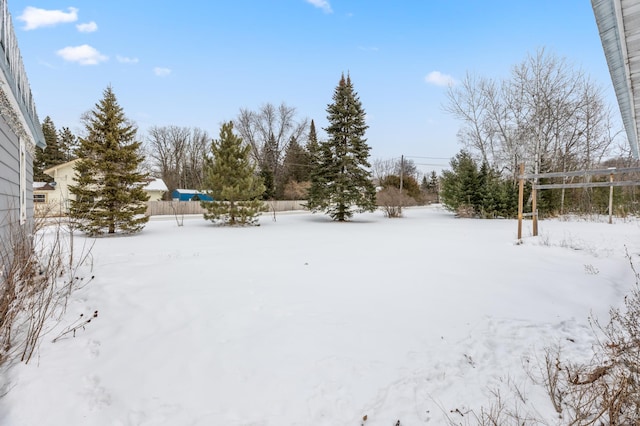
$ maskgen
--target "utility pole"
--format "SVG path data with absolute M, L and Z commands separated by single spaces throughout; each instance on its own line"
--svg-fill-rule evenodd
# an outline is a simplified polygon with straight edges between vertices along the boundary
M 400 193 L 402 193 L 403 189 L 403 181 L 404 163 L 404 155 L 401 155 L 400 172 Z

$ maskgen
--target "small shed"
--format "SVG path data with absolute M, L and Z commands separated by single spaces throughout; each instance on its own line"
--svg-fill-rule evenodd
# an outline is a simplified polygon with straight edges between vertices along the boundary
M 55 190 L 55 182 L 50 183 L 48 182 L 33 182 L 33 191 L 34 203 L 41 204 L 50 202 L 49 197 L 50 192 Z
M 61 212 L 58 204 L 55 200 L 58 198 L 52 198 L 52 194 L 55 194 L 56 184 L 55 182 L 33 182 L 33 191 L 34 213 L 35 217 L 42 217 L 50 215 L 57 215 Z
M 177 189 L 172 192 L 172 199 L 176 201 L 213 201 L 213 198 L 209 195 L 205 193 L 196 190 L 188 189 Z
M 149 196 L 149 201 L 158 201 L 162 200 L 163 194 L 168 191 L 167 186 L 161 178 L 154 178 L 149 180 L 147 184 L 142 188 Z

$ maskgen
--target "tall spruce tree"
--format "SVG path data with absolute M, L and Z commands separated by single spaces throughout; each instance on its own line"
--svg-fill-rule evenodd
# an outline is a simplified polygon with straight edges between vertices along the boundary
M 35 150 L 33 162 L 33 178 L 34 182 L 52 182 L 53 178 L 44 174 L 44 170 L 46 169 L 44 155 L 44 149 L 36 146 Z
M 70 186 L 70 191 L 76 197 L 71 202 L 70 215 L 87 234 L 94 236 L 106 233 L 111 234 L 118 232 L 127 233 L 134 233 L 142 230 L 148 219 L 145 214 L 148 196 L 143 189 L 147 175 L 139 170 L 144 157 L 141 152 L 141 143 L 135 140 L 137 129 L 125 116 L 111 87 L 107 87 L 103 93 L 103 97 L 85 117 L 86 137 L 80 139 L 80 145 L 77 153 L 80 160 L 75 163 L 76 180 L 78 184 Z
M 263 181 L 265 189 L 261 197 L 265 200 L 271 200 L 275 198 L 280 198 L 278 192 L 282 192 L 278 185 L 279 169 L 279 164 L 277 144 L 275 137 L 271 132 L 269 137 L 262 148 L 261 159 L 259 170 L 259 174 Z
M 251 225 L 256 223 L 259 213 L 264 210 L 264 205 L 260 198 L 266 189 L 261 178 L 256 175 L 255 167 L 250 160 L 251 146 L 243 143 L 242 139 L 233 133 L 233 121 L 221 125 L 219 140 L 212 140 L 211 148 L 212 158 L 208 158 L 205 168 L 204 188 L 209 195 L 213 197 L 214 201 L 202 202 L 202 207 L 208 211 L 203 215 L 206 220 L 226 225 Z
M 320 150 L 320 144 L 318 140 L 314 120 L 311 120 L 307 142 L 306 149 L 308 156 L 309 165 L 308 178 L 310 182 L 314 182 L 314 176 L 318 175 L 319 168 L 321 151 Z
M 312 183 L 309 193 L 307 206 L 314 212 L 324 210 L 333 220 L 344 221 L 352 217 L 354 212 L 372 211 L 376 209 L 376 192 L 372 180 L 368 158 L 370 149 L 364 137 L 367 126 L 365 122 L 365 112 L 348 74 L 346 78 L 343 73 L 333 95 L 333 103 L 328 105 L 327 109 L 329 126 L 325 130 L 328 135 L 328 140 L 320 144 L 316 167 L 312 174 Z
M 288 145 L 283 162 L 283 166 L 284 184 L 288 183 L 292 181 L 299 182 L 309 181 L 310 172 L 310 157 L 308 151 L 303 146 L 299 144 L 295 138 L 292 138 Z
M 307 140 L 306 149 L 309 155 L 312 165 L 316 164 L 318 159 L 319 153 L 320 148 L 316 130 L 314 120 L 312 119 L 310 124 L 308 137 Z
M 76 151 L 77 151 L 79 142 L 77 137 L 72 133 L 68 127 L 63 127 L 58 133 L 58 139 L 64 162 L 70 161 L 76 158 Z
M 446 208 L 454 211 L 461 207 L 473 207 L 478 205 L 480 183 L 479 179 L 477 162 L 473 158 L 467 151 L 461 150 L 450 162 L 451 170 L 443 170 L 441 194 L 442 201 Z
M 34 164 L 34 181 L 39 181 L 50 182 L 54 179 L 52 177 L 44 174 L 44 170 L 54 166 L 65 162 L 64 155 L 61 149 L 57 131 L 52 119 L 48 116 L 43 119 L 42 126 L 43 133 L 46 143 L 46 147 L 43 149 L 38 148 L 35 153 Z

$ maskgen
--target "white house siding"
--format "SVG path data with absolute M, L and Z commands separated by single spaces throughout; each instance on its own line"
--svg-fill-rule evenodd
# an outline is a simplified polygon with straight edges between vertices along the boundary
M 75 196 L 70 191 L 69 186 L 74 185 L 77 183 L 75 179 L 76 175 L 74 167 L 77 159 L 69 162 L 57 165 L 45 170 L 44 173 L 52 177 L 55 184 L 55 189 L 49 193 L 48 199 L 50 206 L 51 214 L 67 214 L 69 209 L 71 200 L 75 200 Z
M 0 115 L 0 237 L 4 242 L 7 229 L 10 225 L 15 225 L 20 223 L 20 144 L 19 139 L 8 126 L 4 118 Z M 32 187 L 33 165 L 31 150 L 27 149 L 26 170 L 26 198 L 27 218 L 33 218 L 33 191 Z
M 44 136 L 36 112 L 34 103 L 11 20 L 7 6 L 7 0 L 0 0 L 0 246 L 5 256 L 10 256 L 13 251 L 14 241 L 11 237 L 14 231 L 27 236 L 33 222 L 33 154 L 35 145 L 45 148 Z M 1 272 L 4 265 L 0 265 Z M 0 273 L 0 285 L 2 277 Z

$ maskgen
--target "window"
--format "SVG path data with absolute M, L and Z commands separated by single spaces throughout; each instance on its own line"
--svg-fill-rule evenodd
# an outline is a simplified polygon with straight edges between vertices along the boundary
M 24 139 L 19 138 L 19 159 L 20 163 L 19 174 L 20 172 L 19 181 L 20 211 L 19 210 L 20 218 L 20 224 L 25 224 L 27 220 L 27 203 L 26 199 L 27 195 L 26 156 L 27 156 L 26 149 L 26 144 Z
M 46 194 L 38 194 L 34 193 L 34 203 L 46 203 Z

